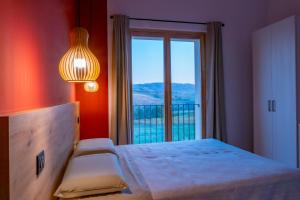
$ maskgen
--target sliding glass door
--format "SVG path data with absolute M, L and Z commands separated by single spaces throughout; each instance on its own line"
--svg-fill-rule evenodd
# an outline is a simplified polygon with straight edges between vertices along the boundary
M 133 31 L 132 36 L 132 73 L 133 117 L 134 121 L 133 126 L 133 143 L 148 143 L 168 141 L 192 140 L 201 138 L 202 110 L 202 106 L 203 90 L 202 92 L 201 57 L 201 34 L 183 34 L 163 32 L 147 32 Z
M 133 120 L 134 118 L 133 129 L 134 133 L 133 138 L 133 143 L 146 143 L 161 142 L 165 140 L 164 94 L 164 42 L 163 38 L 155 37 L 132 37 L 132 80 L 133 102 Z
M 171 77 L 172 93 L 171 91 L 172 99 L 172 141 L 190 140 L 200 138 L 201 134 L 200 124 L 201 120 L 200 116 L 201 110 L 201 83 L 200 79 L 201 75 L 200 66 L 200 40 L 190 39 L 171 39 L 170 50 L 171 48 Z

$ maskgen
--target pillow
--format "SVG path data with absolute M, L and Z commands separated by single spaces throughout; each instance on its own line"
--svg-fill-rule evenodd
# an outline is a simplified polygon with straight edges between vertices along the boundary
M 108 153 L 103 154 L 99 154 L 87 155 L 78 157 L 74 157 L 69 163 L 65 174 L 63 180 L 61 184 L 55 193 L 54 196 L 61 198 L 74 198 L 93 195 L 101 194 L 105 194 L 115 192 L 120 192 L 128 187 L 122 174 L 121 168 L 118 159 L 116 155 Z
M 74 152 L 74 156 L 76 157 L 78 156 L 94 154 L 105 153 L 112 153 L 117 155 L 116 152 L 114 145 L 111 139 L 105 138 L 100 138 L 96 139 L 87 139 L 79 141 L 79 142 Z

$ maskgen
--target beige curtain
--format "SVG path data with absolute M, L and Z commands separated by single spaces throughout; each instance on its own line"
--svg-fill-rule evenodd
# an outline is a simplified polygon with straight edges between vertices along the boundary
M 206 133 L 206 138 L 215 138 L 223 141 L 227 141 L 226 132 L 225 110 L 224 93 L 224 82 L 223 63 L 222 40 L 222 24 L 218 22 L 213 22 L 208 24 L 207 31 L 206 50 L 206 54 L 207 86 L 207 98 Z
M 131 83 L 131 57 L 130 53 L 131 49 L 131 45 L 129 27 L 129 21 L 127 17 L 120 15 L 116 15 L 113 19 L 113 47 L 111 77 L 111 104 L 112 102 L 111 111 L 111 117 L 110 136 L 114 143 L 118 145 L 123 144 L 131 144 L 132 129 L 132 125 L 131 114 L 132 110 Z

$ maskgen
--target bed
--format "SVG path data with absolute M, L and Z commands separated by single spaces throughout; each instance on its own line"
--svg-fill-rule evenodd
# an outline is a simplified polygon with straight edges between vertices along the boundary
M 300 173 L 298 170 L 289 168 L 282 164 L 256 155 L 213 139 L 207 139 L 195 141 L 169 142 L 154 144 L 130 145 L 117 146 L 116 148 L 122 168 L 130 189 L 123 192 L 86 198 L 81 198 L 87 200 L 97 200 L 108 199 L 119 200 L 144 199 L 165 200 L 169 199 L 176 200 L 191 200 L 195 199 L 216 200 L 245 200 L 260 199 L 265 200 L 269 199 L 284 200 L 296 200 L 300 199 Z

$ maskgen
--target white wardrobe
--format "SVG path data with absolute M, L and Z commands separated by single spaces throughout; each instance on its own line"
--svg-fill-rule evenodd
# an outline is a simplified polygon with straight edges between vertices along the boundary
M 298 127 L 300 112 L 299 108 L 300 104 L 300 51 L 300 28 L 299 17 L 293 16 L 268 26 L 254 33 L 253 38 L 253 65 L 254 113 L 254 152 L 258 154 L 281 162 L 293 167 L 299 166 L 299 142 Z

